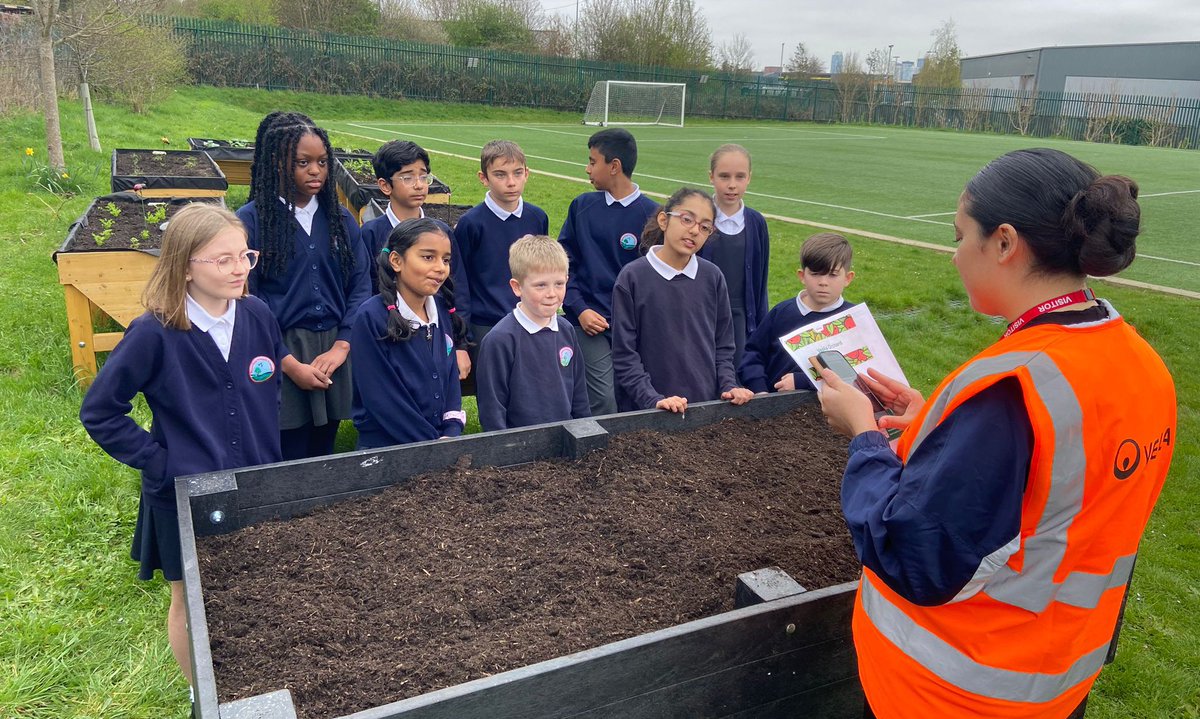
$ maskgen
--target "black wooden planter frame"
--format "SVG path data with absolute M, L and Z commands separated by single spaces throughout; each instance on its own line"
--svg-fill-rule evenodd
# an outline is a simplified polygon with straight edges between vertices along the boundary
M 542 717 L 814 717 L 856 719 L 862 716 L 863 703 L 849 627 L 855 582 L 807 591 L 777 573 L 752 572 L 739 576 L 738 595 L 743 608 L 355 713 L 353 719 L 486 719 Z M 474 466 L 507 466 L 555 457 L 576 457 L 607 446 L 610 435 L 636 430 L 684 431 L 734 417 L 768 420 L 814 400 L 812 392 L 792 392 L 760 397 L 739 408 L 724 402 L 698 403 L 681 416 L 653 410 L 466 436 L 459 438 L 180 478 L 176 480 L 189 631 L 195 680 L 195 715 L 201 719 L 292 719 L 296 713 L 287 689 L 219 705 L 194 537 L 227 533 L 258 522 L 290 518 L 338 501 L 373 494 L 416 475 L 453 465 L 463 455 L 471 455 Z

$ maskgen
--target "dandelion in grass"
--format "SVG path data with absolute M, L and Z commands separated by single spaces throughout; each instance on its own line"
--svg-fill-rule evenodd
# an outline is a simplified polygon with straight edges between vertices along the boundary
M 25 155 L 28 156 L 32 156 L 34 155 L 34 151 L 32 147 L 26 147 L 25 150 Z

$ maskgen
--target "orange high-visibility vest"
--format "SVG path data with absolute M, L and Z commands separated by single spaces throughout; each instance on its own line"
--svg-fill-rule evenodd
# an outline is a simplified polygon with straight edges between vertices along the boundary
M 995 343 L 945 379 L 897 443 L 897 454 L 905 461 L 937 425 L 967 399 L 1004 378 L 1019 380 L 1034 434 L 1033 455 L 1023 501 L 1019 536 L 984 560 L 974 577 L 954 599 L 940 606 L 924 607 L 907 602 L 865 567 L 856 600 L 853 627 L 863 689 L 879 719 L 977 717 L 1004 719 L 1064 719 L 1087 695 L 1105 660 L 1141 536 L 1167 474 L 1176 432 L 1176 396 L 1171 376 L 1156 352 L 1106 303 L 1110 319 L 1082 325 L 1037 325 Z

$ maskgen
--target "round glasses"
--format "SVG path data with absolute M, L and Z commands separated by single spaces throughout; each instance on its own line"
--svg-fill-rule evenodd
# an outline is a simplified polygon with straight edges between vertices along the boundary
M 261 252 L 253 250 L 247 250 L 238 256 L 226 255 L 216 258 L 211 259 L 199 258 L 192 258 L 188 261 L 216 265 L 217 269 L 223 274 L 231 274 L 235 268 L 235 263 L 245 264 L 247 269 L 253 269 L 257 264 Z
M 436 178 L 431 174 L 424 174 L 416 175 L 406 174 L 393 177 L 404 186 L 411 187 L 418 183 L 427 186 L 431 184 Z
M 682 212 L 670 211 L 665 214 L 677 218 L 686 230 L 690 230 L 694 227 L 698 227 L 701 234 L 705 237 L 710 236 L 715 230 L 714 225 L 710 222 L 698 222 L 695 217 L 688 213 Z

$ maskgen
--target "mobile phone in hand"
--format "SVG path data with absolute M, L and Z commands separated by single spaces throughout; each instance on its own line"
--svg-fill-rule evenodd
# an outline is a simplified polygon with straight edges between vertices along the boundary
M 869 398 L 872 404 L 872 411 L 877 422 L 881 416 L 893 414 L 879 400 L 841 352 L 834 350 L 826 350 L 809 359 L 815 367 L 833 370 L 845 383 L 853 385 Z M 888 437 L 893 440 L 897 439 L 902 432 L 895 428 L 886 430 Z

